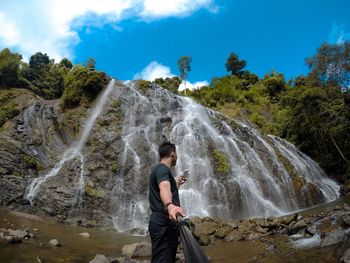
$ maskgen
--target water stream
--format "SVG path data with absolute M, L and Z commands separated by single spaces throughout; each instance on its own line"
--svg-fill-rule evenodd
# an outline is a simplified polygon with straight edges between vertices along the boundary
M 111 80 L 107 87 L 106 87 L 97 101 L 95 105 L 87 119 L 82 130 L 82 132 L 77 141 L 73 142 L 71 146 L 65 151 L 60 161 L 47 173 L 37 178 L 33 179 L 27 189 L 25 197 L 32 203 L 37 195 L 41 185 L 47 181 L 48 179 L 57 175 L 65 163 L 71 160 L 78 159 L 81 165 L 80 167 L 78 184 L 77 189 L 77 202 L 79 203 L 81 199 L 81 196 L 84 190 L 84 155 L 82 154 L 82 150 L 96 121 L 97 117 L 99 116 L 108 97 L 114 87 L 114 80 Z

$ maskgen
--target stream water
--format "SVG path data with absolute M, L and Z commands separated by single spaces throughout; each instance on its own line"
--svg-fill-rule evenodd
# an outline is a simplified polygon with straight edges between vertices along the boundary
M 149 236 L 135 236 L 128 234 L 122 234 L 113 229 L 87 228 L 76 226 L 60 224 L 53 221 L 49 218 L 45 218 L 43 222 L 27 219 L 16 215 L 8 209 L 0 207 L 0 228 L 23 229 L 27 229 L 36 236 L 32 239 L 26 240 L 21 244 L 14 244 L 0 243 L 0 262 L 12 263 L 23 262 L 37 262 L 37 256 L 46 262 L 67 262 L 72 263 L 89 262 L 96 254 L 100 253 L 112 257 L 117 257 L 121 256 L 121 250 L 124 245 L 145 240 L 149 241 Z M 217 240 L 214 244 L 204 247 L 204 252 L 211 257 L 213 263 L 225 262 L 230 263 L 243 263 L 248 262 L 275 263 L 283 262 L 298 263 L 306 262 L 310 263 L 317 262 L 337 263 L 342 251 L 338 248 L 334 246 L 327 247 L 322 249 L 318 247 L 309 249 L 297 248 L 287 241 L 287 236 L 273 236 L 251 241 L 227 242 Z M 332 210 L 337 205 L 344 202 L 349 203 L 350 198 L 345 198 L 305 210 L 301 212 L 302 215 L 307 216 L 313 215 Z M 60 241 L 63 246 L 58 248 L 50 246 L 48 242 L 54 238 Z M 88 232 L 91 237 L 85 238 L 78 235 L 82 232 Z M 39 231 L 33 231 L 36 227 Z M 271 247 L 273 242 L 273 250 Z

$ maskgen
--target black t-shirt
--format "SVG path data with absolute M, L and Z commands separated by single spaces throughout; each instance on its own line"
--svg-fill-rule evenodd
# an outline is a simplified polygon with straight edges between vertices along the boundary
M 171 189 L 172 195 L 172 201 L 174 205 L 180 206 L 179 194 L 175 179 L 174 178 L 171 173 L 171 171 L 165 164 L 159 163 L 153 167 L 150 178 L 149 200 L 151 211 L 152 211 L 151 220 L 156 221 L 160 224 L 166 224 L 170 221 L 166 212 L 165 207 L 160 197 L 160 190 L 159 186 L 160 182 L 165 181 L 165 180 L 170 182 Z

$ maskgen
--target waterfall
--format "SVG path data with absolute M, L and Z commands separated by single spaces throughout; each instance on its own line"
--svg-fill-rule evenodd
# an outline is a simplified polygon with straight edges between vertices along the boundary
M 328 178 L 324 171 L 320 167 L 319 165 L 308 156 L 298 150 L 296 146 L 282 139 L 275 136 L 269 135 L 275 145 L 280 151 L 283 156 L 289 160 L 300 175 L 308 182 L 315 184 L 322 192 L 327 202 L 335 200 L 339 195 L 340 186 L 334 181 Z
M 39 191 L 41 185 L 47 181 L 48 179 L 57 175 L 65 163 L 76 158 L 79 160 L 81 165 L 80 168 L 78 184 L 77 199 L 79 201 L 84 190 L 84 163 L 85 165 L 84 156 L 82 150 L 96 121 L 97 117 L 100 115 L 109 95 L 114 87 L 114 80 L 111 80 L 98 99 L 95 105 L 87 119 L 82 129 L 82 132 L 77 141 L 73 142 L 71 146 L 64 152 L 62 157 L 60 161 L 54 165 L 54 166 L 48 173 L 41 176 L 32 180 L 26 191 L 26 197 L 32 204 Z
M 154 86 L 147 90 L 147 96 L 139 90 L 134 82 L 128 82 L 121 96 L 126 110 L 122 134 L 123 149 L 120 158 L 121 171 L 116 180 L 112 196 L 113 220 L 115 228 L 121 231 L 132 228 L 143 227 L 147 225 L 149 212 L 148 195 L 149 174 L 152 166 L 158 162 L 158 145 L 165 139 L 170 139 L 177 147 L 178 162 L 173 171 L 173 175 L 180 175 L 183 170 L 190 169 L 190 175 L 188 181 L 180 190 L 181 203 L 188 216 L 207 216 L 225 218 L 242 218 L 268 216 L 272 215 L 277 216 L 292 212 L 301 208 L 293 183 L 291 176 L 279 158 L 279 154 L 283 155 L 306 181 L 314 184 L 320 189 L 326 201 L 332 200 L 339 196 L 339 187 L 334 181 L 330 180 L 322 170 L 313 160 L 288 144 L 273 136 L 265 137 L 255 129 L 237 121 L 231 120 L 214 111 L 207 109 L 189 98 L 175 95 L 164 89 Z M 214 150 L 222 153 L 226 158 L 229 165 L 229 170 L 223 174 L 218 174 L 213 156 Z
M 277 216 L 293 212 L 312 205 L 333 200 L 339 196 L 339 185 L 327 177 L 323 170 L 309 157 L 301 152 L 293 145 L 275 136 L 265 136 L 249 125 L 227 117 L 219 113 L 204 107 L 189 98 L 176 95 L 155 85 L 145 89 L 139 89 L 136 82 L 129 82 L 119 86 L 118 91 L 119 112 L 124 113 L 123 123 L 107 121 L 114 115 L 113 110 L 106 108 L 107 115 L 101 114 L 105 107 L 115 107 L 106 104 L 115 84 L 113 79 L 100 95 L 82 127 L 80 135 L 62 155 L 60 160 L 47 173 L 32 180 L 26 190 L 26 197 L 32 204 L 41 189 L 42 194 L 50 194 L 51 189 L 42 187 L 45 182 L 49 184 L 56 181 L 46 181 L 56 176 L 67 168 L 74 175 L 64 181 L 61 188 L 61 181 L 55 182 L 60 188 L 53 188 L 56 195 L 51 205 L 69 207 L 69 217 L 76 212 L 73 208 L 79 208 L 79 212 L 84 212 L 82 202 L 91 202 L 87 217 L 92 217 L 98 212 L 97 219 L 111 219 L 118 232 L 132 229 L 136 232 L 147 225 L 150 212 L 148 200 L 149 176 L 152 168 L 158 161 L 158 146 L 165 140 L 169 140 L 177 146 L 178 164 L 171 170 L 174 176 L 180 175 L 184 169 L 189 169 L 189 180 L 180 188 L 180 197 L 181 205 L 188 216 L 206 216 L 231 219 L 255 217 Z M 99 115 L 103 119 L 108 127 L 108 136 L 102 136 L 98 139 L 105 145 L 111 144 L 106 155 L 99 159 L 104 175 L 97 180 L 97 170 L 90 170 L 97 158 L 89 152 L 83 150 Z M 82 199 L 85 188 L 85 179 L 97 184 L 96 188 L 104 188 L 106 195 Z M 117 172 L 110 169 L 112 163 L 118 166 Z M 97 207 L 101 202 L 104 207 Z M 67 187 L 71 182 L 75 182 L 71 186 Z M 67 205 L 61 203 L 67 200 Z

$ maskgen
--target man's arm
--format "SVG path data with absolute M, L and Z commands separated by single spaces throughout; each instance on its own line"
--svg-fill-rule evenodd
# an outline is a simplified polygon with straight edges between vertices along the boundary
M 160 182 L 159 186 L 160 190 L 160 196 L 162 201 L 164 205 L 170 202 L 172 202 L 172 196 L 170 182 L 166 180 L 161 182 Z M 176 214 L 179 213 L 180 213 L 180 215 L 184 217 L 186 216 L 184 212 L 181 207 L 177 206 L 173 204 L 169 204 L 167 208 L 168 210 L 170 220 L 171 219 L 176 221 Z

